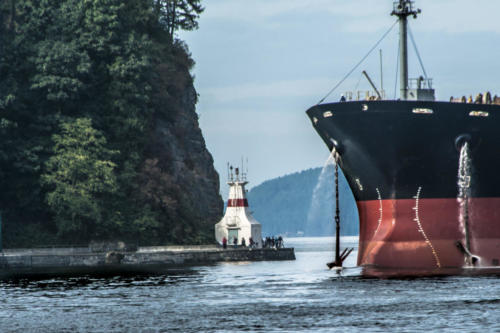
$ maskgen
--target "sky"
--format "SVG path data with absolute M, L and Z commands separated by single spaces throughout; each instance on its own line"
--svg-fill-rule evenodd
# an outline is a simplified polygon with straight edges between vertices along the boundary
M 397 18 L 389 15 L 392 10 L 392 0 L 204 0 L 205 10 L 199 19 L 199 30 L 178 33 L 179 37 L 187 42 L 196 64 L 192 72 L 195 77 L 195 87 L 199 95 L 197 109 L 200 125 L 208 148 L 214 158 L 214 165 L 221 178 L 222 192 L 227 178 L 227 162 L 237 166 L 248 159 L 249 188 L 266 180 L 313 167 L 323 166 L 329 155 L 327 148 L 316 133 L 305 113 L 308 108 L 314 105 L 351 70 L 393 24 Z M 427 73 L 433 79 L 437 100 L 449 100 L 450 96 L 474 95 L 487 91 L 500 95 L 500 23 L 498 19 L 500 0 L 418 0 L 415 5 L 423 11 L 416 20 L 410 18 L 410 26 Z M 383 84 L 388 98 L 394 99 L 398 34 L 397 24 L 370 56 L 325 102 L 337 102 L 342 92 L 358 90 L 370 90 L 366 79 L 361 78 L 361 71 L 365 69 L 380 88 L 380 50 L 382 50 Z M 409 77 L 417 77 L 423 74 L 409 40 Z

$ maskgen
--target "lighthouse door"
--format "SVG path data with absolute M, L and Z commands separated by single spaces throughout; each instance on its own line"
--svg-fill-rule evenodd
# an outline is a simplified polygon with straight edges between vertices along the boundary
M 235 237 L 238 241 L 238 229 L 228 229 L 228 242 L 229 244 L 233 244 L 233 241 Z

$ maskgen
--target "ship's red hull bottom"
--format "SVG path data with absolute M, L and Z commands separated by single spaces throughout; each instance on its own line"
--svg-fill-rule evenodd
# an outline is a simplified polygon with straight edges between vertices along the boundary
M 414 199 L 397 199 L 361 201 L 357 202 L 360 218 L 360 233 L 358 257 L 358 265 L 367 267 L 395 269 L 420 270 L 425 271 L 462 269 L 466 264 L 464 251 L 459 249 L 456 245 L 458 241 L 466 245 L 466 236 L 465 225 L 468 225 L 467 231 L 470 246 L 469 251 L 479 259 L 474 266 L 478 268 L 494 267 L 499 266 L 500 254 L 500 198 L 469 198 L 466 203 L 455 198 L 437 199 L 418 199 L 418 192 Z

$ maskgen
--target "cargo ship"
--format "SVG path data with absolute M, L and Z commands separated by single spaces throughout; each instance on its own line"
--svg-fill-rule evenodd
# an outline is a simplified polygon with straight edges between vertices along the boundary
M 494 268 L 499 266 L 500 252 L 500 104 L 497 97 L 491 98 L 489 92 L 477 97 L 475 101 L 465 98 L 435 101 L 431 79 L 421 77 L 415 80 L 408 80 L 407 35 L 408 18 L 420 15 L 413 1 L 400 0 L 395 3 L 391 14 L 398 17 L 400 34 L 399 49 L 400 98 L 396 100 L 385 100 L 380 96 L 366 100 L 342 100 L 337 103 L 324 103 L 313 106 L 307 112 L 314 128 L 335 157 L 347 179 L 357 204 L 360 227 L 359 246 L 357 262 L 359 266 L 376 269 L 399 269 L 420 272 L 436 272 L 469 268 Z

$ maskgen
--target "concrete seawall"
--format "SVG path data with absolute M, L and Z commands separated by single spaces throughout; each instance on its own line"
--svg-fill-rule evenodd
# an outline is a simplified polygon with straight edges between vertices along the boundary
M 160 273 L 168 269 L 184 266 L 192 266 L 212 264 L 221 262 L 282 260 L 295 260 L 294 248 L 275 249 L 223 248 L 212 246 L 160 246 L 158 247 L 140 247 L 135 251 L 117 251 L 96 252 L 89 248 L 60 248 L 38 249 L 21 249 L 5 250 L 0 257 L 0 279 L 40 276 L 95 274 L 150 273 Z

